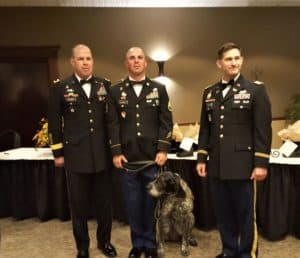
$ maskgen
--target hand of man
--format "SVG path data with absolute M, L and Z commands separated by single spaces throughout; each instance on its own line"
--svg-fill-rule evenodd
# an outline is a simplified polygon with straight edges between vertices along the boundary
M 64 157 L 62 156 L 60 157 L 58 157 L 54 158 L 54 163 L 55 167 L 64 167 Z
M 156 155 L 156 157 L 155 162 L 158 164 L 156 165 L 162 166 L 166 163 L 167 159 L 167 152 L 163 151 L 159 151 Z
M 259 167 L 255 167 L 257 168 L 254 168 L 250 179 L 253 180 L 255 180 L 260 181 L 265 179 L 267 175 L 267 169 L 265 168 Z
M 116 168 L 123 168 L 123 167 L 122 163 L 125 162 L 127 163 L 128 162 L 126 158 L 122 153 L 121 155 L 117 155 L 113 157 L 113 163 Z
M 207 176 L 206 169 L 206 163 L 197 163 L 196 169 L 199 176 L 201 177 L 205 177 Z

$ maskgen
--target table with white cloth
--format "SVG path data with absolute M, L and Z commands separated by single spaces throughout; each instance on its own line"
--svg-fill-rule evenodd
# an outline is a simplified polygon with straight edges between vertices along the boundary
M 0 217 L 6 217 L 10 216 L 16 219 L 22 219 L 30 217 L 37 217 L 44 221 L 56 217 L 62 220 L 66 220 L 70 218 L 67 195 L 66 180 L 64 169 L 54 167 L 53 156 L 50 148 L 18 148 L 16 149 L 0 152 L 0 187 L 1 191 L 0 198 Z
M 37 217 L 43 221 L 53 218 L 64 220 L 70 219 L 70 215 L 68 203 L 66 178 L 64 169 L 54 167 L 52 154 L 50 148 L 19 148 L 12 150 L 0 152 L 0 217 L 12 217 L 16 219 L 22 219 L 30 217 Z M 257 222 L 262 235 L 271 240 L 279 240 L 290 234 L 300 238 L 300 158 L 285 158 L 276 150 L 272 150 L 272 155 L 268 178 L 262 182 L 258 182 L 257 201 Z M 195 171 L 196 161 L 196 154 L 192 157 L 179 158 L 174 154 L 169 154 L 167 168 L 173 172 L 179 173 L 187 182 L 191 188 L 195 197 L 194 204 L 194 212 L 196 220 L 196 227 L 206 231 L 215 227 L 215 221 L 209 191 L 209 179 L 199 177 Z M 120 175 L 120 171 L 112 169 L 113 189 L 119 189 L 113 192 L 113 213 L 115 219 L 126 222 L 126 211 L 124 205 Z

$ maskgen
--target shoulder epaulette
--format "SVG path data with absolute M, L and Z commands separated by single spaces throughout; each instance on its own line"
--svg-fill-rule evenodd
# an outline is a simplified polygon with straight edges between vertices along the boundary
M 111 82 L 109 79 L 105 78 L 104 79 L 105 81 L 110 82 Z
M 213 84 L 211 84 L 207 86 L 204 88 L 207 89 L 213 86 Z
M 125 80 L 123 78 L 111 84 L 111 86 L 116 86 L 123 82 Z
M 60 79 L 58 78 L 54 80 L 53 81 L 54 86 L 55 85 L 59 83 L 60 81 Z
M 253 82 L 254 84 L 259 85 L 263 85 L 264 83 L 264 82 L 256 80 L 256 81 Z
M 165 84 L 160 81 L 156 79 L 150 79 L 149 82 L 155 83 L 159 85 L 165 86 Z

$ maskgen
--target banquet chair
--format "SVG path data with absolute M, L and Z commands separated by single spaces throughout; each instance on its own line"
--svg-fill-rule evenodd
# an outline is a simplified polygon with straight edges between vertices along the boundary
M 20 134 L 16 131 L 12 129 L 7 129 L 0 132 L 0 151 L 4 151 L 10 149 L 21 147 L 21 139 Z

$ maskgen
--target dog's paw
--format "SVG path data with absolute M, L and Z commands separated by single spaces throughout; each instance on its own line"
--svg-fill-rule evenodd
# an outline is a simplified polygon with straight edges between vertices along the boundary
M 160 258 L 164 257 L 164 249 L 159 247 L 157 250 L 158 257 Z
M 191 237 L 189 240 L 189 245 L 194 247 L 198 245 L 197 240 L 195 238 Z
M 181 255 L 184 256 L 189 256 L 189 251 L 186 249 L 182 250 L 184 249 L 181 250 Z

